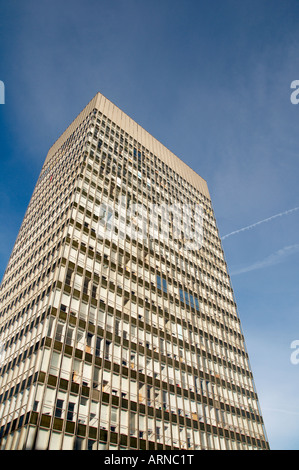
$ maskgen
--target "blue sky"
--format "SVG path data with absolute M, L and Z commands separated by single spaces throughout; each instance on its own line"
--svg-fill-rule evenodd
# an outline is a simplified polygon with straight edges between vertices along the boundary
M 299 1 L 229 0 L 144 0 L 26 1 L 1 1 L 0 6 L 0 78 L 5 84 L 5 105 L 0 105 L 0 224 L 0 272 L 2 276 L 48 149 L 74 118 L 99 90 L 207 180 L 233 286 L 271 449 L 299 449 L 299 365 L 291 363 L 291 343 L 299 338 L 299 292 L 298 288 L 299 260 L 299 210 L 292 210 L 299 206 L 298 182 L 299 166 L 299 106 L 291 103 L 291 81 L 299 79 L 298 30 Z

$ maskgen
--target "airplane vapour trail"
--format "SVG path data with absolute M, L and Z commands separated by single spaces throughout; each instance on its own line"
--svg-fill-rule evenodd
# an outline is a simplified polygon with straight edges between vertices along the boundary
M 295 245 L 286 246 L 273 253 L 267 257 L 260 261 L 258 261 L 250 265 L 240 269 L 231 272 L 231 276 L 233 276 L 245 273 L 259 269 L 265 268 L 276 265 L 281 262 L 288 256 L 291 256 L 299 252 L 299 244 L 293 244 Z
M 287 215 L 295 211 L 299 210 L 299 207 L 295 207 L 295 208 L 288 210 L 272 216 L 268 218 L 264 219 L 253 224 L 237 230 L 230 233 L 222 237 L 222 241 L 223 240 L 233 235 L 237 234 L 241 232 L 246 231 L 255 227 L 259 225 L 270 221 L 274 219 L 282 216 Z

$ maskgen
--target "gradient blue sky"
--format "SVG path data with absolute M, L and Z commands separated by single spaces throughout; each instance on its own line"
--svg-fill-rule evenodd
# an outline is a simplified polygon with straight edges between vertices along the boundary
M 299 338 L 298 292 L 299 230 L 299 210 L 293 211 L 226 237 L 233 232 L 299 206 L 298 182 L 299 166 L 299 106 L 290 103 L 291 81 L 299 79 L 299 1 L 229 0 L 100 0 L 2 1 L 0 5 L 0 79 L 5 83 L 6 103 L 0 106 L 0 224 L 0 276 L 2 276 L 48 149 L 74 118 L 99 90 L 207 180 L 230 273 L 271 449 L 299 449 L 299 366 L 291 363 L 291 342 Z

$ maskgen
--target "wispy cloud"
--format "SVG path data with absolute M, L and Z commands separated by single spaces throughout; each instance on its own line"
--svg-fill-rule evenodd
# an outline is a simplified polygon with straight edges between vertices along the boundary
M 299 210 L 299 207 L 295 207 L 295 208 L 279 213 L 270 217 L 257 222 L 253 224 L 242 228 L 232 232 L 222 237 L 222 241 L 223 240 L 231 236 L 256 227 L 261 224 L 268 222 L 276 218 L 284 216 L 296 211 Z
M 263 407 L 263 411 L 277 412 L 279 413 L 295 415 L 299 415 L 299 411 L 286 410 L 282 409 L 272 408 Z
M 275 265 L 283 261 L 284 258 L 299 252 L 299 244 L 295 244 L 293 245 L 287 246 L 270 255 L 262 260 L 254 263 L 253 264 L 235 271 L 231 272 L 231 275 L 237 275 L 255 270 L 264 268 Z

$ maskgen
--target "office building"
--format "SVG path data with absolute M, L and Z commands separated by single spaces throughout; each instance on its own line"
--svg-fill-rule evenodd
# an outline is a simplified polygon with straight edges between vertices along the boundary
M 26 212 L 2 281 L 0 293 L 0 339 L 2 347 L 0 375 L 0 448 L 4 450 L 17 449 L 168 450 L 182 449 L 257 450 L 269 447 L 229 275 L 206 182 L 186 164 L 102 95 L 98 93 L 49 150 Z

